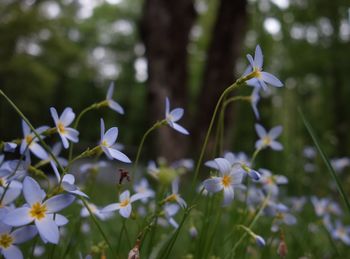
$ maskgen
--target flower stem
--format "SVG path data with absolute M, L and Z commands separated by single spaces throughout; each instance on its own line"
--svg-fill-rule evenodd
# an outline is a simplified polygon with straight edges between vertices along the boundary
M 79 124 L 80 120 L 84 114 L 85 115 L 88 112 L 99 107 L 99 103 L 94 103 L 86 108 L 82 111 L 81 111 L 76 120 L 74 124 L 73 123 L 73 128 L 76 130 Z M 70 161 L 72 159 L 73 153 L 73 149 L 74 143 L 72 142 L 70 146 L 69 151 L 68 161 Z
M 221 95 L 216 105 L 210 122 L 205 138 L 203 145 L 201 149 L 199 158 L 197 162 L 193 179 L 192 184 L 193 188 L 194 187 L 196 179 L 197 179 L 199 171 L 208 142 L 214 123 L 216 116 L 222 101 L 227 94 L 244 83 L 246 79 L 245 78 L 241 78 L 236 80 L 236 82 L 231 85 L 227 88 L 225 90 Z
M 96 218 L 93 214 L 89 206 L 85 200 L 84 198 L 80 197 L 80 199 L 83 203 L 84 205 L 87 209 L 89 213 L 90 217 L 98 229 L 101 235 L 107 244 L 112 253 L 113 257 L 116 258 L 118 258 L 117 257 L 114 251 L 110 242 L 107 237 L 102 228 L 98 222 Z
M 145 141 L 145 140 L 150 133 L 154 130 L 165 124 L 167 122 L 164 120 L 160 121 L 158 121 L 150 128 L 146 131 L 142 138 L 139 146 L 138 149 L 136 157 L 134 164 L 134 170 L 136 170 L 138 165 L 138 163 L 141 153 L 142 148 Z
M 49 146 L 45 143 L 41 137 L 35 129 L 30 122 L 17 106 L 13 103 L 11 99 L 1 90 L 0 91 L 0 95 L 2 95 L 6 100 L 18 114 L 27 124 L 33 132 L 34 134 L 38 139 L 41 144 L 45 150 L 45 151 L 49 153 L 57 165 L 60 172 L 61 172 L 64 176 L 65 172 L 63 168 L 56 157 L 52 152 Z

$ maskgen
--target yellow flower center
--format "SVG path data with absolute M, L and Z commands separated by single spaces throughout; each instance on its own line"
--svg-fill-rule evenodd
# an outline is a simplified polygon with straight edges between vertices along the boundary
M 0 186 L 5 187 L 6 182 L 5 181 L 3 178 L 0 178 Z
M 0 247 L 5 249 L 11 246 L 13 242 L 14 241 L 12 236 L 10 234 L 6 233 L 0 236 Z
M 62 122 L 58 122 L 57 124 L 57 128 L 60 134 L 61 132 L 62 134 L 66 132 L 64 124 Z
M 126 199 L 120 202 L 120 207 L 125 207 L 130 203 L 129 199 Z
M 38 202 L 37 202 L 33 204 L 29 212 L 30 217 L 34 218 L 35 219 L 40 220 L 44 218 L 45 218 L 47 210 L 47 209 L 46 205 L 42 204 Z
M 27 135 L 25 136 L 25 140 L 27 144 L 27 145 L 31 144 L 33 140 L 33 136 L 31 135 Z
M 109 147 L 108 146 L 108 145 L 106 141 L 107 140 L 103 140 L 101 144 L 103 146 Z
M 264 145 L 266 145 L 266 146 L 270 144 L 271 142 L 271 140 L 269 136 L 265 136 L 262 140 Z
M 231 183 L 232 179 L 230 175 L 224 175 L 222 178 L 222 183 L 224 187 L 227 187 L 231 185 Z
M 177 194 L 173 194 L 169 195 L 166 199 L 166 202 L 171 202 L 176 201 L 177 196 L 175 195 Z
M 252 76 L 256 78 L 260 78 L 261 76 L 261 70 L 257 69 L 259 68 L 254 68 L 253 73 L 252 71 Z

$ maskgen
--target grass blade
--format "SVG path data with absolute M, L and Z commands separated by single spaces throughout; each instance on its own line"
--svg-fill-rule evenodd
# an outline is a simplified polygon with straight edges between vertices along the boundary
M 305 126 L 313 141 L 324 162 L 326 165 L 328 170 L 335 181 L 336 183 L 337 188 L 341 197 L 345 203 L 347 208 L 350 214 L 350 204 L 339 179 L 327 156 L 322 148 L 318 139 L 311 125 L 304 115 L 303 111 L 299 108 L 298 110 L 301 117 Z

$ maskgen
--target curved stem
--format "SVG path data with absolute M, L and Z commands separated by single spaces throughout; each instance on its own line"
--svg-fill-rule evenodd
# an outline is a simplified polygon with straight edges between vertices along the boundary
M 194 187 L 196 179 L 197 179 L 199 171 L 203 158 L 205 150 L 207 146 L 210 134 L 212 130 L 217 113 L 223 99 L 229 92 L 240 86 L 245 82 L 246 78 L 239 78 L 235 83 L 231 85 L 227 88 L 225 90 L 221 95 L 215 107 L 209 126 L 206 135 L 200 154 L 196 167 L 192 183 L 193 188 Z
M 21 111 L 11 100 L 1 89 L 0 92 L 0 93 L 12 107 L 18 114 L 27 124 L 34 134 L 38 139 L 41 144 L 45 150 L 45 151 L 49 153 L 54 161 L 55 161 L 58 166 L 58 167 L 62 174 L 66 173 L 56 157 L 52 152 L 49 146 L 46 144 L 26 117 Z
M 150 128 L 146 131 L 142 138 L 139 146 L 138 149 L 136 157 L 134 164 L 134 172 L 137 169 L 138 163 L 140 156 L 143 145 L 145 141 L 145 140 L 150 133 L 154 130 L 158 128 L 162 125 L 166 123 L 166 120 L 162 120 L 157 122 Z
M 76 120 L 74 124 L 73 123 L 73 128 L 76 130 L 79 124 L 80 120 L 84 114 L 85 115 L 88 112 L 99 107 L 99 104 L 97 103 L 95 103 L 86 108 L 82 111 L 81 111 Z M 68 161 L 72 160 L 73 150 L 74 143 L 72 142 L 70 146 L 69 151 Z

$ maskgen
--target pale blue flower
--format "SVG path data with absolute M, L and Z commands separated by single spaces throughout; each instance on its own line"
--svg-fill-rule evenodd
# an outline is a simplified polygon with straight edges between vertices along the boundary
M 114 147 L 116 140 L 118 136 L 118 129 L 119 128 L 115 127 L 110 128 L 106 133 L 105 130 L 105 125 L 103 120 L 101 117 L 101 135 L 100 146 L 109 159 L 116 159 L 123 162 L 127 163 L 131 163 L 131 161 L 125 154 L 118 150 Z
M 320 199 L 315 196 L 311 196 L 311 201 L 314 207 L 316 215 L 319 216 L 326 216 L 324 215 L 331 214 L 338 215 L 338 216 L 342 215 L 342 211 L 340 207 L 337 203 L 333 201 L 329 198 L 320 198 Z
M 12 142 L 5 142 L 4 147 L 4 151 L 7 152 L 14 152 L 17 147 L 17 144 Z
M 256 243 L 257 243 L 259 247 L 263 247 L 267 244 L 266 243 L 263 237 L 259 236 L 260 235 L 256 235 L 254 236 Z
M 147 197 L 142 199 L 141 198 L 141 202 L 145 203 L 149 200 L 147 199 L 155 196 L 155 192 L 149 186 L 149 185 L 148 181 L 144 178 L 142 180 L 134 185 L 134 191 L 137 193 L 143 193 L 147 195 Z
M 273 128 L 268 132 L 259 124 L 255 124 L 255 128 L 258 135 L 260 139 L 255 143 L 255 145 L 256 149 L 260 149 L 264 148 L 269 147 L 274 150 L 279 151 L 283 149 L 283 146 L 278 142 L 276 140 L 280 135 L 282 132 L 282 126 L 277 126 Z
M 137 193 L 133 195 L 130 197 L 130 192 L 127 190 L 120 194 L 118 203 L 113 203 L 107 206 L 100 211 L 103 213 L 107 213 L 119 210 L 120 215 L 125 218 L 129 218 L 132 211 L 132 208 L 131 204 L 136 201 L 142 199 L 146 198 L 148 194 L 141 193 Z
M 213 160 L 217 165 L 220 176 L 216 176 L 209 179 L 205 180 L 203 184 L 205 188 L 208 192 L 214 192 L 212 193 L 218 192 L 223 190 L 224 196 L 223 205 L 227 205 L 231 203 L 234 198 L 234 188 L 240 185 L 242 181 L 243 177 L 243 173 L 241 169 L 238 170 L 231 166 L 230 162 L 223 158 L 217 158 Z
M 121 114 L 124 114 L 124 110 L 117 102 L 112 99 L 114 90 L 114 82 L 111 82 L 107 93 L 106 99 L 109 107 L 113 110 Z
M 32 178 L 27 176 L 23 182 L 23 194 L 28 206 L 24 206 L 11 211 L 4 217 L 3 222 L 10 226 L 22 226 L 34 222 L 42 239 L 51 243 L 58 244 L 59 240 L 59 231 L 57 222 L 53 218 L 53 214 L 54 214 L 68 206 L 75 200 L 74 196 L 69 194 L 60 194 L 45 200 L 44 199 L 46 195 L 37 182 Z M 64 217 L 58 214 L 57 213 L 55 217 Z
M 112 217 L 114 215 L 111 213 L 102 213 L 100 208 L 94 204 L 92 203 L 86 202 L 86 203 L 90 210 L 92 214 L 101 220 L 106 220 Z M 91 216 L 89 211 L 85 206 L 83 203 L 79 203 L 84 207 L 81 209 L 80 216 L 84 218 Z
M 44 148 L 40 146 L 37 142 L 39 141 L 37 137 L 35 135 L 30 129 L 26 122 L 22 119 L 22 125 L 23 135 L 24 137 L 21 142 L 20 151 L 21 154 L 24 154 L 27 148 L 31 151 L 34 155 L 43 160 L 47 159 L 48 155 Z M 41 138 L 45 138 L 44 137 L 40 135 L 42 133 L 48 129 L 48 127 L 47 126 L 44 126 L 37 128 L 36 131 L 40 136 Z
M 263 56 L 262 51 L 259 45 L 257 45 L 255 51 L 254 59 L 249 53 L 247 56 L 248 62 L 249 60 L 250 65 L 246 70 L 243 75 L 245 76 L 251 73 L 253 73 L 254 78 L 252 78 L 246 81 L 247 84 L 254 87 L 261 88 L 264 90 L 268 89 L 267 88 L 267 84 L 269 84 L 276 87 L 282 87 L 283 83 L 277 78 L 273 75 L 269 73 L 263 71 L 262 67 L 263 65 Z
M 186 208 L 187 206 L 187 205 L 184 199 L 180 196 L 179 191 L 179 179 L 178 177 L 174 179 L 172 182 L 172 194 L 168 195 L 165 200 L 166 202 L 170 202 L 174 201 L 178 203 L 182 208 Z
M 337 219 L 335 226 L 336 227 L 332 229 L 331 233 L 333 238 L 337 240 L 338 239 L 340 240 L 347 245 L 350 245 L 350 228 L 349 226 L 345 226 L 338 220 Z
M 63 176 L 62 183 L 62 188 L 66 191 L 72 194 L 73 194 L 87 198 L 89 198 L 86 194 L 79 189 L 74 183 L 75 183 L 75 179 L 74 175 L 70 174 L 66 174 Z M 61 178 L 58 171 L 56 167 L 54 167 L 54 171 L 58 181 L 59 183 L 61 180 Z
M 13 231 L 11 231 L 12 227 L 0 223 L 0 252 L 4 257 L 6 259 L 22 259 L 23 255 L 21 251 L 16 245 L 23 243 L 33 238 L 37 233 L 37 229 L 33 226 L 27 226 L 19 228 Z
M 69 145 L 68 139 L 69 140 L 75 143 L 79 142 L 78 135 L 79 137 L 79 132 L 75 129 L 68 127 L 73 121 L 75 117 L 75 114 L 71 108 L 69 107 L 64 110 L 60 117 L 58 117 L 57 110 L 53 107 L 50 108 L 51 115 L 53 119 L 58 132 L 61 138 L 64 148 L 68 149 Z
M 165 217 L 169 224 L 175 228 L 176 230 L 179 226 L 178 224 L 175 220 L 174 217 L 178 212 L 180 208 L 181 207 L 176 204 L 167 204 L 163 207 L 164 209 Z
M 165 117 L 166 121 L 170 127 L 183 134 L 188 135 L 189 133 L 187 130 L 180 125 L 176 123 L 177 121 L 181 119 L 184 113 L 184 109 L 180 108 L 176 108 L 170 111 L 170 103 L 168 98 L 166 98 Z
M 263 185 L 263 189 L 267 194 L 269 193 L 273 196 L 277 196 L 279 191 L 278 185 L 288 184 L 288 178 L 282 175 L 275 175 L 271 173 L 272 172 L 266 169 L 259 169 L 260 173 L 261 171 L 261 176 L 260 181 Z

